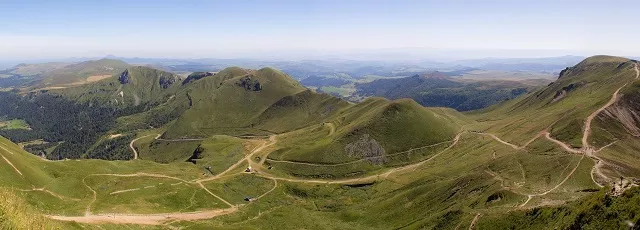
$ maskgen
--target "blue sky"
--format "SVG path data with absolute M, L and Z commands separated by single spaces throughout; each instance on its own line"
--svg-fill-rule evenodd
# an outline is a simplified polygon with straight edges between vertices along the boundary
M 304 53 L 342 53 L 378 50 L 422 50 L 426 53 L 444 53 L 448 50 L 457 50 L 462 57 L 470 49 L 475 55 L 500 56 L 499 50 L 513 50 L 503 55 L 518 56 L 534 56 L 575 54 L 579 55 L 606 54 L 634 56 L 640 54 L 640 24 L 637 19 L 639 4 L 632 1 L 565 0 L 547 1 L 493 1 L 489 0 L 461 1 L 411 1 L 353 0 L 243 1 L 239 0 L 217 1 L 21 1 L 4 1 L 0 2 L 0 58 L 46 58 L 80 56 L 101 56 L 112 54 L 120 56 L 171 57 L 229 57 L 259 55 L 276 52 L 295 56 Z

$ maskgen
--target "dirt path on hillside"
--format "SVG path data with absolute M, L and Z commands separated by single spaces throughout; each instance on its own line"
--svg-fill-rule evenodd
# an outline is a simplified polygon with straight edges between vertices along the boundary
M 197 220 L 210 219 L 218 216 L 225 215 L 238 211 L 238 208 L 234 206 L 230 208 L 195 212 L 170 213 L 156 214 L 102 214 L 79 216 L 58 216 L 48 215 L 49 218 L 64 221 L 72 221 L 80 223 L 93 224 L 102 224 L 106 223 L 117 224 L 129 224 L 152 225 L 161 225 L 167 222 L 176 220 L 185 221 L 192 221 Z
M 61 200 L 65 200 L 80 201 L 81 199 L 76 198 L 72 198 L 68 197 L 58 194 L 46 189 L 43 187 L 44 188 L 40 188 L 26 189 L 17 189 L 18 191 L 25 192 L 42 192 L 47 193 Z
M 276 179 L 272 179 L 273 183 L 274 181 L 274 186 L 269 190 L 256 198 L 254 199 L 257 200 L 258 200 L 263 197 L 267 195 L 276 189 L 278 185 L 278 183 Z
M 134 146 L 134 143 L 140 139 L 150 136 L 154 135 L 152 134 L 148 135 L 140 137 L 139 137 L 135 139 L 130 142 L 129 146 L 133 152 L 134 154 L 134 159 L 138 159 L 139 157 L 138 153 Z
M 193 138 L 175 139 L 165 139 L 159 138 L 163 135 L 161 134 L 157 134 L 155 138 L 155 140 L 162 141 L 173 142 L 190 141 L 201 141 L 206 139 L 204 138 Z
M 258 153 L 264 149 L 277 143 L 277 140 L 275 135 L 270 136 L 270 137 L 268 142 L 264 142 L 261 146 L 258 147 L 234 164 L 228 168 L 224 171 L 214 176 L 208 178 L 197 180 L 196 183 L 200 183 L 209 181 L 217 179 L 223 176 L 245 162 L 245 161 L 248 162 L 249 166 L 252 166 L 253 162 L 251 160 L 254 154 Z
M 12 155 L 15 154 L 13 152 L 1 146 L 0 147 L 1 148 Z
M 82 179 L 82 183 L 92 192 L 92 199 L 85 209 L 85 216 L 87 216 L 91 215 L 91 206 L 94 204 L 97 199 L 97 192 L 87 184 L 86 183 L 85 179 L 90 176 L 87 176 Z
M 477 134 L 484 135 L 488 136 L 501 143 L 505 145 L 509 146 L 514 149 L 516 150 L 521 149 L 519 146 L 512 144 L 501 139 L 495 135 L 490 133 L 477 132 Z
M 536 194 L 529 194 L 527 200 L 522 204 L 518 207 L 523 207 L 534 197 L 539 196 L 543 196 L 548 194 L 562 186 L 567 181 L 569 180 L 572 175 L 576 172 L 581 163 L 584 158 L 584 155 L 582 155 L 582 156 L 575 166 L 570 172 L 562 181 L 552 188 L 544 192 Z
M 488 136 L 499 142 L 512 148 L 515 150 L 520 150 L 525 148 L 530 144 L 540 137 L 540 136 L 544 135 L 546 131 L 542 131 L 540 132 L 529 140 L 524 144 L 522 146 L 518 146 L 516 145 L 503 140 L 495 135 L 490 133 L 478 132 L 470 132 L 476 134 Z
M 250 167 L 256 164 L 251 159 L 255 154 L 262 151 L 266 148 L 277 143 L 276 136 L 272 135 L 269 139 L 246 156 L 231 166 L 221 173 L 211 177 L 190 182 L 179 178 L 158 174 L 137 173 L 135 174 L 95 174 L 98 175 L 106 175 L 127 177 L 142 176 L 158 177 L 175 179 L 190 184 L 197 184 L 211 195 L 215 197 L 230 206 L 230 208 L 197 212 L 183 213 L 148 214 L 143 215 L 129 214 L 106 214 L 94 215 L 90 213 L 90 208 L 97 198 L 97 194 L 92 188 L 85 184 L 93 193 L 93 198 L 87 207 L 85 216 L 74 217 L 60 216 L 48 216 L 51 218 L 59 220 L 74 221 L 84 223 L 105 223 L 128 224 L 149 224 L 156 225 L 177 220 L 196 220 L 213 218 L 217 216 L 229 214 L 239 210 L 237 205 L 234 205 L 218 196 L 207 189 L 202 183 L 220 178 L 246 161 L 247 161 Z M 391 169 L 385 172 L 363 177 L 337 180 L 314 180 L 308 179 L 286 178 L 271 175 L 261 171 L 255 171 L 254 175 L 274 180 L 274 187 L 257 198 L 258 199 L 262 198 L 276 189 L 278 185 L 277 180 L 305 183 L 348 184 L 364 182 L 385 178 L 394 173 L 411 169 L 414 171 L 420 166 L 452 148 L 458 143 L 461 136 L 464 132 L 460 132 L 455 137 L 451 145 L 426 160 L 404 166 Z M 562 181 L 552 188 L 541 193 L 527 195 L 527 200 L 520 207 L 525 206 L 533 197 L 546 195 L 562 186 L 575 173 L 586 153 L 584 150 L 575 150 L 565 143 L 551 138 L 549 133 L 545 129 L 522 146 L 518 146 L 502 140 L 493 134 L 481 133 L 480 134 L 489 136 L 495 140 L 512 148 L 517 149 L 521 149 L 525 147 L 543 134 L 549 140 L 557 144 L 567 151 L 573 153 L 582 153 L 582 156 L 576 165 Z M 590 123 L 593 118 L 605 108 L 617 100 L 617 94 L 622 87 L 616 91 L 607 105 L 601 108 L 590 116 L 585 123 L 585 132 L 583 136 L 583 142 L 588 137 L 590 130 Z M 162 135 L 158 135 L 155 140 L 172 141 L 199 141 L 204 139 L 191 139 L 169 140 L 158 139 Z M 478 213 L 474 218 L 469 229 L 473 229 L 481 214 Z M 335 126 L 331 123 L 329 136 L 335 133 Z M 138 155 L 133 146 L 135 140 L 130 143 L 130 147 L 134 150 L 134 154 Z M 637 79 L 640 74 L 637 64 L 635 67 Z M 266 157 L 263 157 L 256 169 L 263 163 Z M 6 161 L 13 166 L 4 156 L 3 157 Z M 15 167 L 13 168 L 22 175 Z
M 6 162 L 8 164 L 14 169 L 16 173 L 17 173 L 21 176 L 23 176 L 23 173 L 10 161 L 2 154 L 0 154 L 1 157 L 2 155 L 2 157 Z
M 329 136 L 333 135 L 335 133 L 336 129 L 335 125 L 332 123 L 329 122 L 325 124 L 328 126 L 329 126 L 330 130 L 329 134 L 327 135 Z
M 572 148 L 572 147 L 567 144 L 563 142 L 558 140 L 551 137 L 549 132 L 545 132 L 545 134 L 544 134 L 547 139 L 552 142 L 563 148 L 565 151 L 576 154 L 582 154 L 585 153 L 581 150 Z
M 584 127 L 584 131 L 582 139 L 582 144 L 584 149 L 589 149 L 591 148 L 588 142 L 588 138 L 591 133 L 591 125 L 592 121 L 594 118 L 608 107 L 615 103 L 618 99 L 619 91 L 624 88 L 627 84 L 634 82 L 632 81 L 626 83 L 616 90 L 613 94 L 610 100 L 604 105 L 600 108 L 589 115 L 585 121 Z M 634 80 L 636 80 L 640 78 L 640 71 L 638 65 L 639 64 L 635 64 L 634 69 L 636 73 Z
M 472 221 L 469 227 L 469 230 L 471 230 L 475 229 L 475 226 L 481 215 L 480 213 L 477 213 L 473 220 Z
M 600 157 L 596 156 L 596 153 L 605 148 L 615 143 L 615 142 L 609 144 L 601 148 L 602 149 L 595 150 L 590 146 L 588 142 L 588 138 L 591 133 L 591 124 L 593 119 L 603 111 L 607 108 L 615 103 L 618 99 L 619 91 L 629 84 L 640 78 L 640 71 L 639 67 L 637 63 L 634 63 L 634 68 L 636 75 L 633 81 L 628 82 L 623 85 L 614 92 L 610 100 L 604 105 L 600 108 L 589 115 L 585 121 L 584 127 L 584 131 L 582 139 L 582 143 L 583 147 L 582 152 L 586 155 L 593 159 L 596 163 L 593 167 L 591 171 L 591 177 L 595 184 L 596 184 L 600 187 L 604 187 L 604 185 L 601 185 L 595 178 L 593 174 L 596 174 L 606 181 L 610 181 L 610 178 L 601 172 L 600 168 L 604 165 L 604 161 Z
M 235 206 L 226 200 L 220 197 L 212 192 L 208 189 L 200 182 L 196 182 L 201 188 L 211 195 L 220 200 L 227 205 L 231 207 L 235 207 Z
M 382 156 L 368 157 L 348 162 L 333 164 L 307 163 L 309 162 L 300 162 L 284 160 L 280 160 L 268 159 L 270 162 L 283 163 L 294 164 L 312 166 L 327 167 L 331 167 L 342 166 L 360 162 L 366 161 L 377 158 L 393 156 L 404 154 L 413 151 L 436 146 L 452 142 L 450 141 L 446 141 L 444 142 L 440 142 L 438 143 L 420 147 L 414 148 L 400 152 L 395 153 L 391 154 L 387 154 Z
M 628 84 L 624 84 L 624 85 L 616 90 L 613 94 L 611 98 L 606 104 L 595 111 L 586 118 L 584 126 L 584 130 L 582 140 L 581 139 L 582 143 L 584 149 L 589 149 L 592 147 L 590 147 L 588 142 L 588 138 L 591 133 L 591 124 L 593 119 L 599 114 L 607 108 L 616 102 L 618 98 L 618 94 L 621 89 L 627 85 Z
M 138 172 L 140 173 L 128 174 L 92 174 L 87 176 L 105 176 L 124 177 L 149 177 L 164 178 L 176 180 L 186 183 L 193 183 L 183 179 L 171 176 L 169 176 L 161 174 L 148 173 Z

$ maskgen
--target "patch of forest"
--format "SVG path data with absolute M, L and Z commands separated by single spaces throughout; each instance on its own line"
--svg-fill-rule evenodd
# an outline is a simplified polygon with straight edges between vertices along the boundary
M 118 117 L 139 112 L 142 107 L 119 110 L 110 107 L 90 106 L 91 103 L 76 103 L 61 96 L 44 93 L 31 93 L 24 96 L 9 92 L 0 92 L 0 115 L 24 120 L 30 124 L 31 130 L 0 130 L 0 134 L 14 142 L 23 142 L 40 139 L 52 143 L 63 142 L 55 150 L 48 154 L 46 158 L 54 160 L 81 158 L 95 158 L 113 160 L 125 160 L 129 156 L 118 151 L 111 154 L 107 151 L 95 151 L 87 153 L 88 149 L 102 136 L 109 130 L 115 126 L 115 122 Z M 31 149 L 34 153 L 40 149 Z M 44 148 L 49 146 L 41 146 Z

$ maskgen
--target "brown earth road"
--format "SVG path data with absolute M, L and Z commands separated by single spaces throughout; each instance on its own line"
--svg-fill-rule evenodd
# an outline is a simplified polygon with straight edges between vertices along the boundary
M 135 141 L 139 141 L 137 140 L 150 136 L 154 135 L 152 134 L 148 135 L 145 136 L 139 137 L 135 139 L 130 142 L 129 146 L 133 152 L 134 154 L 134 159 L 138 159 L 138 153 L 134 146 Z
M 131 214 L 101 214 L 81 216 L 46 216 L 50 218 L 63 221 L 72 221 L 80 223 L 95 224 L 102 224 L 106 223 L 117 224 L 130 224 L 153 225 L 161 225 L 167 222 L 175 220 L 188 221 L 207 219 L 210 219 L 218 216 L 225 215 L 235 212 L 239 209 L 235 206 L 230 208 L 195 212 L 174 213 L 154 214 L 145 214 L 141 215 Z
M 592 121 L 597 115 L 616 102 L 618 98 L 619 91 L 623 88 L 630 83 L 634 82 L 632 81 L 633 82 L 628 82 L 623 85 L 614 92 L 610 100 L 604 105 L 600 108 L 589 115 L 585 121 L 583 137 L 582 138 L 582 144 L 584 149 L 590 149 L 589 143 L 588 142 L 588 138 L 591 133 L 591 123 Z M 634 69 L 636 73 L 634 80 L 637 80 L 640 76 L 640 71 L 638 65 L 639 64 L 635 64 Z
M 268 191 L 264 193 L 256 198 L 254 199 L 257 200 L 258 200 L 263 197 L 267 195 L 276 189 L 278 185 L 278 183 L 276 179 L 272 179 L 274 183 L 274 184 L 273 188 L 272 188 Z
M 245 161 L 249 163 L 250 166 L 252 163 L 251 159 L 253 155 L 259 152 L 268 147 L 277 143 L 276 135 L 272 135 L 269 139 L 270 143 L 266 142 L 265 142 L 259 147 L 255 149 L 249 154 L 247 155 L 231 166 L 224 171 L 214 176 L 208 178 L 197 180 L 196 183 L 199 183 L 214 180 L 219 178 L 226 174 L 245 162 Z
M 469 230 L 471 230 L 475 229 L 475 226 L 481 215 L 480 213 L 477 213 L 473 220 L 472 221 L 469 227 Z
M 584 159 L 584 155 L 582 155 L 582 156 L 575 166 L 571 171 L 562 181 L 552 188 L 544 192 L 536 194 L 531 194 L 527 195 L 528 197 L 528 199 L 522 204 L 518 207 L 524 207 L 533 197 L 538 196 L 542 196 L 546 195 L 551 192 L 557 189 L 562 186 L 565 182 L 569 180 L 569 179 L 576 171 L 580 165 L 583 159 Z
M 25 192 L 35 192 L 37 191 L 47 193 L 61 200 L 67 200 L 80 201 L 81 199 L 67 197 L 53 192 L 44 188 L 34 188 L 32 189 L 27 189 L 29 190 L 21 189 L 17 189 L 18 191 Z
M 499 142 L 505 145 L 509 146 L 514 149 L 519 150 L 517 149 L 521 149 L 522 148 L 518 146 L 511 143 L 505 141 L 501 139 L 495 135 L 490 133 L 488 133 L 476 132 L 481 135 L 485 135 L 490 137 Z
M 157 137 L 156 135 L 155 140 L 171 142 L 191 141 L 201 141 L 206 139 L 204 138 L 194 138 L 176 139 L 165 139 L 159 138 L 163 135 L 161 134 L 157 134 Z
M 499 142 L 512 148 L 516 150 L 520 150 L 525 148 L 526 147 L 545 133 L 547 131 L 542 131 L 540 132 L 529 140 L 523 145 L 522 146 L 518 146 L 516 145 L 503 140 L 495 135 L 490 133 L 478 132 L 470 132 L 476 134 L 489 136 L 490 137 Z
M 637 63 L 633 66 L 636 73 L 634 80 L 626 83 L 616 90 L 613 94 L 610 100 L 604 105 L 600 108 L 589 115 L 585 121 L 584 127 L 584 131 L 582 139 L 583 150 L 582 152 L 596 161 L 591 172 L 591 177 L 595 184 L 596 184 L 600 187 L 604 187 L 604 185 L 601 185 L 595 178 L 593 174 L 595 173 L 597 174 L 606 181 L 610 181 L 609 177 L 602 173 L 600 169 L 604 163 L 604 162 L 600 157 L 596 156 L 597 152 L 613 144 L 614 142 L 607 145 L 598 150 L 594 150 L 588 143 L 588 138 L 591 133 L 591 123 L 594 118 L 608 107 L 615 103 L 618 99 L 618 95 L 620 90 L 630 83 L 640 78 L 640 70 Z
M 222 198 L 212 192 L 208 189 L 200 182 L 196 182 L 201 188 L 211 195 L 220 200 L 229 206 L 233 208 L 234 207 L 235 207 L 234 205 Z
M 140 173 L 128 174 L 92 174 L 87 176 L 105 176 L 124 177 L 149 177 L 164 178 L 178 180 L 182 182 L 188 183 L 192 183 L 183 179 L 171 176 L 164 175 L 162 174 L 146 173 L 138 172 Z
M 567 144 L 551 137 L 549 132 L 545 132 L 544 134 L 547 139 L 552 142 L 563 148 L 565 151 L 576 154 L 583 154 L 584 152 L 582 150 L 573 148 Z
M 326 123 L 327 127 L 328 125 L 330 129 L 330 131 L 328 135 L 330 136 L 334 134 L 336 130 L 336 128 L 334 124 L 332 123 Z
M 86 181 L 85 181 L 88 176 L 87 176 L 82 179 L 82 183 L 92 192 L 92 199 L 88 205 L 87 206 L 85 210 L 85 216 L 87 216 L 91 215 L 91 207 L 95 202 L 97 199 L 97 192 L 92 188 L 86 184 Z

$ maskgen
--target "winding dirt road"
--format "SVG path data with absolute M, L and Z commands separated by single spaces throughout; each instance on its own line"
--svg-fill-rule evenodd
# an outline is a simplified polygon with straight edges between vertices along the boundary
M 591 125 L 592 121 L 594 118 L 608 107 L 615 103 L 618 99 L 619 91 L 629 84 L 633 82 L 633 81 L 626 83 L 616 90 L 613 94 L 611 98 L 607 103 L 597 110 L 595 111 L 586 118 L 584 127 L 584 131 L 582 139 L 582 144 L 584 149 L 590 149 L 590 146 L 588 142 L 588 138 L 591 133 Z M 640 78 L 640 72 L 637 62 L 634 67 L 636 74 L 634 81 Z
M 135 139 L 130 142 L 129 146 L 133 152 L 134 154 L 134 159 L 138 159 L 138 153 L 134 146 L 134 143 L 140 139 L 150 136 L 154 135 L 152 134 L 148 135 L 140 137 L 139 137 Z

